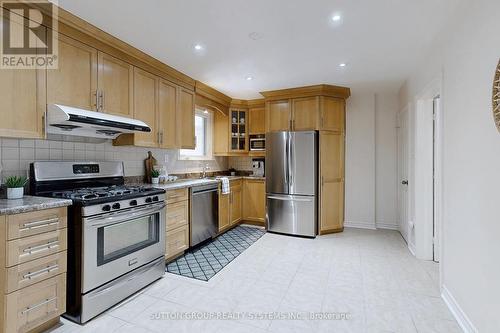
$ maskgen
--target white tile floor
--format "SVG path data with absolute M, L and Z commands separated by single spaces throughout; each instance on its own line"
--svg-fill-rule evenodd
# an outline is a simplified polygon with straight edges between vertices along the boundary
M 120 333 L 163 332 L 305 332 L 462 332 L 439 295 L 437 264 L 417 260 L 408 251 L 400 235 L 395 231 L 346 229 L 343 233 L 319 237 L 313 240 L 269 234 L 265 235 L 208 282 L 204 282 L 169 274 L 137 295 L 110 310 L 84 326 L 79 326 L 66 321 L 51 333 L 82 332 L 116 332 Z M 190 313 L 194 311 L 214 313 L 218 312 L 237 313 L 307 313 L 312 312 L 335 313 L 348 313 L 348 320 L 290 320 L 238 318 L 231 320 L 169 320 L 164 317 L 166 313 Z

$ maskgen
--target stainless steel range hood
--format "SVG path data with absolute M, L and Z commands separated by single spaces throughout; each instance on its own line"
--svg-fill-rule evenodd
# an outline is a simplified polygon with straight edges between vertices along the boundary
M 85 110 L 57 104 L 49 104 L 47 107 L 47 134 L 69 136 L 86 137 L 104 139 L 114 139 L 122 134 L 140 132 L 151 132 L 151 128 L 145 123 L 139 120 L 92 111 Z

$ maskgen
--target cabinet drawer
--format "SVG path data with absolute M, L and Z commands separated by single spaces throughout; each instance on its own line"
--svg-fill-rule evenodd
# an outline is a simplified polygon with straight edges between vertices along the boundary
M 166 193 L 166 200 L 167 204 L 176 203 L 174 202 L 184 201 L 188 200 L 188 189 L 186 188 L 182 188 L 184 189 L 168 190 Z
M 10 293 L 63 273 L 65 273 L 67 269 L 67 252 L 63 251 L 49 256 L 38 259 L 19 265 L 11 267 L 6 269 L 6 293 Z
M 188 201 L 183 201 L 172 204 L 167 205 L 166 222 L 166 230 L 168 231 L 184 225 L 188 224 Z
M 5 296 L 5 314 L 6 332 L 27 332 L 57 317 L 65 312 L 66 304 L 66 274 L 64 273 L 57 276 L 12 293 Z
M 7 243 L 6 266 L 9 267 L 47 256 L 56 253 L 67 250 L 67 238 L 66 229 L 60 229 L 55 231 L 28 237 L 9 241 Z
M 6 220 L 7 230 L 7 239 L 9 240 L 21 238 L 52 231 L 59 229 L 66 228 L 67 222 L 67 208 L 65 207 L 50 209 L 12 215 L 8 215 Z
M 185 250 L 189 247 L 189 225 L 184 226 L 180 227 L 167 232 L 166 235 L 166 257 L 169 258 L 180 253 Z
M 240 179 L 236 179 L 238 180 L 231 180 L 230 182 L 230 186 L 232 190 L 233 187 L 242 186 L 242 180 Z

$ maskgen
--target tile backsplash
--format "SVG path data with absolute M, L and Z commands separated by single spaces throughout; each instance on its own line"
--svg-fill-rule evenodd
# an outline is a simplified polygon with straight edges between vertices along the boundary
M 224 157 L 217 157 L 213 160 L 207 161 L 194 161 L 178 160 L 178 150 L 157 149 L 128 146 L 113 147 L 111 140 L 101 143 L 68 142 L 62 141 L 17 139 L 0 138 L 0 162 L 2 170 L 2 179 L 11 175 L 27 175 L 30 163 L 34 161 L 54 160 L 75 161 L 123 161 L 126 176 L 141 176 L 145 174 L 144 161 L 147 157 L 147 152 L 151 150 L 158 163 L 167 165 L 167 171 L 172 174 L 198 172 L 208 163 L 210 171 L 217 171 L 228 170 L 228 159 Z
M 229 168 L 233 168 L 237 170 L 246 171 L 251 171 L 252 169 L 252 159 L 251 157 L 241 156 L 234 156 L 228 158 L 228 166 Z

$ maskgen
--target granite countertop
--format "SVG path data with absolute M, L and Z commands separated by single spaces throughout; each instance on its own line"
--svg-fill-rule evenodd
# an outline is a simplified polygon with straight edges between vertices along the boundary
M 63 207 L 71 205 L 72 201 L 68 199 L 64 199 L 41 197 L 29 196 L 25 196 L 21 199 L 0 199 L 0 215 L 7 215 L 16 214 L 40 210 L 54 208 Z
M 171 190 L 183 188 L 187 188 L 195 186 L 210 184 L 221 182 L 219 178 L 212 178 L 198 179 L 200 178 L 184 179 L 180 179 L 172 182 L 168 182 L 164 184 L 147 184 L 152 187 L 159 188 L 167 190 Z M 226 177 L 230 180 L 247 179 L 254 179 L 265 180 L 265 177 L 249 176 L 221 176 Z

